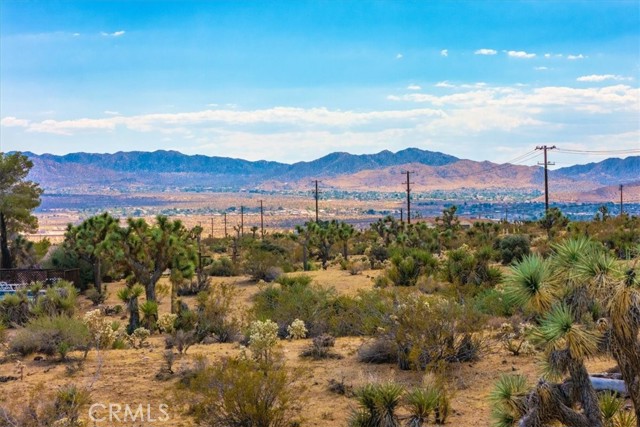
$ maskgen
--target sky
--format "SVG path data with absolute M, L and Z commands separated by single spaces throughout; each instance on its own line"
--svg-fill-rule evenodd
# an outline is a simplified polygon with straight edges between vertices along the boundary
M 560 148 L 551 157 L 557 167 L 640 153 L 640 0 L 531 1 L 370 1 L 360 0 L 292 1 L 29 1 L 1 0 L 0 5 L 0 150 L 48 153 L 178 150 L 184 153 L 291 162 L 311 160 L 338 150 L 358 154 L 415 147 L 471 159 L 501 162 L 516 159 L 543 144 Z M 530 165 L 541 159 L 528 157 L 520 162 Z

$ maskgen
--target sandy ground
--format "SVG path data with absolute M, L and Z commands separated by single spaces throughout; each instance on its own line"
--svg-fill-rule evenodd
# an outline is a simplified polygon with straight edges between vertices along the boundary
M 135 407 L 139 404 L 156 408 L 162 403 L 167 404 L 170 419 L 164 423 L 120 423 L 97 422 L 95 427 L 164 425 L 173 427 L 194 426 L 193 421 L 175 401 L 177 379 L 159 381 L 154 378 L 163 363 L 164 339 L 160 336 L 153 336 L 149 348 L 103 351 L 99 355 L 92 351 L 89 355 L 83 370 L 69 377 L 66 365 L 45 360 L 35 361 L 33 356 L 21 360 L 26 364 L 25 380 L 0 383 L 0 403 L 15 406 L 23 405 L 32 390 L 40 383 L 48 390 L 69 382 L 81 385 L 92 384 L 92 399 L 93 403 L 129 405 Z M 327 388 L 330 380 L 343 381 L 348 387 L 355 387 L 374 380 L 392 379 L 408 386 L 419 385 L 423 374 L 419 372 L 400 371 L 393 365 L 368 365 L 357 362 L 357 350 L 365 340 L 361 338 L 338 338 L 334 349 L 345 358 L 315 361 L 299 358 L 302 349 L 310 344 L 310 340 L 281 341 L 280 347 L 285 356 L 287 365 L 297 377 L 298 384 L 302 385 L 300 417 L 304 426 L 346 426 L 350 411 L 357 404 L 353 398 L 333 393 Z M 504 373 L 517 373 L 526 375 L 532 384 L 537 380 L 539 371 L 534 356 L 510 356 L 495 340 L 491 340 L 487 351 L 478 362 L 452 365 L 449 375 L 453 392 L 452 409 L 448 425 L 463 427 L 490 426 L 490 411 L 487 397 L 499 376 Z M 371 276 L 376 272 L 366 271 L 361 275 L 353 276 L 343 270 L 308 272 L 317 283 L 324 285 L 332 284 L 340 292 L 351 294 L 372 286 Z M 175 361 L 174 370 L 178 372 L 190 366 L 196 356 L 203 355 L 214 363 L 222 358 L 237 354 L 240 350 L 238 344 L 211 344 L 191 346 L 187 355 Z M 235 277 L 224 280 L 239 287 L 238 304 L 247 307 L 259 287 L 244 277 Z M 616 365 L 611 359 L 594 359 L 588 363 L 590 372 L 601 372 Z M 15 375 L 15 360 L 6 360 L 0 367 L 0 376 Z M 108 305 L 117 303 L 116 290 L 123 284 L 110 284 Z M 167 296 L 161 304 L 160 312 L 168 312 L 169 300 Z M 91 309 L 90 302 L 82 300 L 82 310 Z

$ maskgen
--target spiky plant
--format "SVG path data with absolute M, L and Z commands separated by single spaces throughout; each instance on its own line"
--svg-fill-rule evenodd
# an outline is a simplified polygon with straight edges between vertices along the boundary
M 429 417 L 434 410 L 438 401 L 438 395 L 437 390 L 431 389 L 418 388 L 409 392 L 405 397 L 406 404 L 409 410 L 409 417 L 407 423 L 408 427 L 421 427 L 428 422 Z
M 134 330 L 138 328 L 140 323 L 140 314 L 139 313 L 138 299 L 145 291 L 143 286 L 137 284 L 131 287 L 126 287 L 120 290 L 117 294 L 118 298 L 126 304 L 129 312 L 129 324 L 127 328 L 127 333 L 131 334 Z
M 400 427 L 400 422 L 396 412 L 405 389 L 400 385 L 390 381 L 384 383 L 374 384 L 367 384 L 359 389 L 355 393 L 360 407 L 352 412 L 349 424 L 352 427 Z
M 526 407 L 525 398 L 529 389 L 526 378 L 521 375 L 503 375 L 499 379 L 489 397 L 492 404 L 493 427 L 512 427 L 526 412 Z
M 158 303 L 154 301 L 146 301 L 139 305 L 140 312 L 142 313 L 142 324 L 147 330 L 153 331 L 156 327 L 158 316 Z
M 530 255 L 524 257 L 521 261 L 510 267 L 510 273 L 506 279 L 506 284 L 505 295 L 516 304 L 532 310 L 536 312 L 543 312 L 550 308 L 553 303 L 555 296 L 555 287 L 552 281 L 552 272 L 550 264 L 538 255 Z
M 623 407 L 624 401 L 620 398 L 612 391 L 606 391 L 599 396 L 599 404 L 602 415 L 604 421 L 605 427 L 614 427 L 614 419 L 616 415 Z

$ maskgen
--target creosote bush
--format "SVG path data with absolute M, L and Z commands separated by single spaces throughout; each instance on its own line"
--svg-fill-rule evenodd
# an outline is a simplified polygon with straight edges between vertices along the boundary
M 299 403 L 299 388 L 294 381 L 294 375 L 288 373 L 281 361 L 266 362 L 239 357 L 226 359 L 219 363 L 211 365 L 203 361 L 192 373 L 182 381 L 179 394 L 186 402 L 199 425 L 214 427 L 237 427 L 241 426 L 272 427 L 289 427 L 296 424 L 296 408 Z
M 91 344 L 91 335 L 86 325 L 80 320 L 64 316 L 55 316 L 51 317 L 40 317 L 32 320 L 27 324 L 25 328 L 20 330 L 11 341 L 9 346 L 10 352 L 19 354 L 25 356 L 34 353 L 42 353 L 50 356 L 58 354 L 63 361 L 66 360 L 68 353 L 75 350 L 82 350 L 86 352 Z

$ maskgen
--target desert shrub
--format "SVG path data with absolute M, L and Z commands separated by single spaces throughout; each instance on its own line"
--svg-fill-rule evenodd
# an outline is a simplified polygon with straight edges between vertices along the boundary
M 32 309 L 33 314 L 37 316 L 59 316 L 63 315 L 70 316 L 74 314 L 78 292 L 71 283 L 64 281 L 60 281 L 51 287 L 47 288 L 45 294 L 36 296 L 35 303 Z
M 368 384 L 354 391 L 360 408 L 352 410 L 349 422 L 349 427 L 400 427 L 400 420 L 396 413 L 397 409 L 400 404 L 404 389 L 401 385 L 391 382 L 387 382 L 376 384 Z
M 275 281 L 284 287 L 289 287 L 299 285 L 304 287 L 310 285 L 313 279 L 309 276 L 304 274 L 303 274 L 293 276 L 291 275 L 282 275 Z
M 95 287 L 92 286 L 87 289 L 84 294 L 86 298 L 92 302 L 94 306 L 97 306 L 104 303 L 109 295 L 106 292 L 106 286 L 102 292 L 98 291 Z
M 376 266 L 381 264 L 389 258 L 389 253 L 387 248 L 382 245 L 375 244 L 370 247 L 366 249 L 365 254 L 369 260 L 371 269 L 374 269 Z
M 165 338 L 165 345 L 166 349 L 171 349 L 175 348 L 181 354 L 186 354 L 189 347 L 196 343 L 195 331 L 186 331 L 179 329 L 181 330 L 176 330 L 170 335 Z
M 30 315 L 30 304 L 27 295 L 23 291 L 15 294 L 6 294 L 3 299 L 0 300 L 0 322 L 6 325 L 12 326 L 23 325 L 28 322 Z
M 480 284 L 495 285 L 501 280 L 501 274 L 499 270 L 488 265 L 493 255 L 491 248 L 487 247 L 481 248 L 474 254 L 464 246 L 457 249 L 448 251 L 446 259 L 442 268 L 444 279 L 454 284 L 461 285 L 482 285 Z
M 4 343 L 6 339 L 6 326 L 0 320 L 0 345 L 4 344 Z
M 210 291 L 198 294 L 196 299 L 197 305 L 195 317 L 196 322 L 195 327 L 197 341 L 201 341 L 211 335 L 215 335 L 217 341 L 222 342 L 231 342 L 237 340 L 240 334 L 240 323 L 232 315 L 232 305 L 237 294 L 237 290 L 233 285 L 222 283 L 212 287 Z M 176 327 L 183 323 L 189 316 L 186 311 L 182 310 L 177 320 Z
M 359 291 L 356 296 L 339 295 L 334 298 L 330 299 L 330 303 L 326 310 L 326 330 L 330 333 L 336 336 L 357 336 L 374 334 L 384 323 L 389 314 L 393 309 L 393 293 L 381 290 L 376 289 L 369 291 Z
M 437 270 L 438 262 L 432 254 L 426 251 L 417 249 L 413 249 L 402 253 L 395 254 L 391 259 L 391 265 L 386 274 L 392 283 L 396 286 L 414 286 L 421 275 L 431 275 Z
M 271 281 L 276 280 L 278 276 L 277 272 L 283 272 L 282 267 L 287 263 L 286 259 L 287 253 L 285 249 L 267 241 L 262 241 L 249 248 L 245 256 L 244 264 L 244 272 L 249 275 L 255 280 L 260 280 Z
M 0 425 L 5 426 L 36 427 L 48 426 L 59 427 L 82 427 L 86 424 L 80 419 L 83 408 L 91 402 L 91 394 L 89 389 L 72 384 L 66 384 L 59 387 L 54 391 L 48 390 L 41 384 L 33 389 L 25 399 L 15 399 L 20 401 L 16 407 L 4 407 L 0 404 L 0 412 L 2 416 L 0 420 Z
M 484 314 L 494 316 L 510 317 L 514 314 L 518 307 L 514 303 L 511 298 L 507 298 L 503 290 L 492 288 L 482 291 L 473 298 L 473 305 L 475 309 Z
M 132 332 L 128 337 L 128 341 L 133 348 L 142 348 L 145 344 L 147 339 L 150 337 L 151 333 L 149 330 L 143 327 L 139 327 Z
M 515 356 L 519 356 L 521 354 L 530 355 L 535 354 L 536 351 L 534 345 L 529 340 L 529 336 L 533 328 L 533 325 L 526 323 L 508 323 L 506 322 L 501 325 L 499 335 L 499 339 L 503 348 Z
M 257 319 L 271 319 L 279 325 L 279 336 L 286 337 L 286 329 L 296 318 L 304 321 L 310 335 L 313 336 L 326 331 L 326 308 L 330 299 L 334 296 L 335 292 L 316 286 L 309 285 L 308 279 L 304 276 L 298 276 L 288 279 L 279 279 L 284 281 L 285 285 L 267 285 L 256 294 L 253 309 L 253 313 Z
M 398 359 L 398 349 L 395 341 L 390 338 L 391 337 L 383 337 L 374 339 L 362 345 L 359 349 L 357 354 L 358 360 L 363 363 L 381 364 L 396 363 Z
M 340 359 L 343 357 L 341 355 L 331 350 L 335 344 L 335 338 L 328 334 L 323 334 L 313 338 L 312 344 L 301 353 L 301 357 L 310 357 L 317 360 L 331 358 L 336 359 Z
M 498 244 L 498 248 L 500 255 L 501 262 L 505 265 L 510 264 L 515 261 L 519 261 L 526 255 L 530 254 L 530 241 L 528 236 L 524 235 L 510 235 L 501 239 Z
M 214 260 L 208 268 L 209 274 L 216 277 L 230 277 L 236 275 L 236 269 L 232 261 L 229 257 L 223 256 Z
M 438 362 L 458 362 L 474 360 L 478 358 L 483 343 L 481 335 L 474 334 L 482 329 L 483 317 L 469 306 L 462 306 L 454 301 L 443 298 L 412 293 L 398 298 L 398 304 L 393 314 L 388 318 L 388 322 L 378 336 L 377 340 L 388 340 L 395 343 L 398 366 L 402 369 L 424 369 L 429 365 Z M 362 359 L 366 359 L 366 354 L 373 354 L 372 351 L 362 350 L 363 355 Z M 385 346 L 380 344 L 379 348 L 384 350 Z
M 264 427 L 289 427 L 295 424 L 295 409 L 299 402 L 299 391 L 292 377 L 282 365 L 277 363 L 267 364 L 244 358 L 224 359 L 215 365 L 203 364 L 182 382 L 180 394 L 185 396 L 190 409 L 199 425 L 214 427 L 259 426 Z
M 157 323 L 158 328 L 161 332 L 170 333 L 174 332 L 174 327 L 176 320 L 178 316 L 176 314 L 168 313 L 164 313 L 159 316 Z
M 295 319 L 287 328 L 288 336 L 287 338 L 294 340 L 302 339 L 306 337 L 308 332 L 305 325 L 303 321 L 299 319 Z
M 66 360 L 68 353 L 75 350 L 87 350 L 90 344 L 91 337 L 88 328 L 82 321 L 65 316 L 43 316 L 32 320 L 26 326 L 26 327 L 18 332 L 11 341 L 9 346 L 10 352 L 19 354 L 25 356 L 34 353 L 42 353 L 50 356 L 58 354 L 62 360 Z

